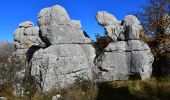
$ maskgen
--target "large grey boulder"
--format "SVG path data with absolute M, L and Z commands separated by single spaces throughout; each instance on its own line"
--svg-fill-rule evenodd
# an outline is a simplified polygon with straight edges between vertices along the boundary
M 110 36 L 113 40 L 113 41 L 117 41 L 118 38 L 121 32 L 122 30 L 123 32 L 123 27 L 121 26 L 121 22 L 118 21 L 114 16 L 109 13 L 105 11 L 99 11 L 98 13 L 97 11 L 96 18 L 97 20 L 100 25 L 104 27 L 105 31 L 109 37 Z
M 112 25 L 117 23 L 117 19 L 111 14 L 105 11 L 99 11 L 101 12 L 97 12 L 96 16 L 96 20 L 97 19 L 99 24 L 103 26 L 105 26 Z
M 77 81 L 87 80 L 90 81 L 95 78 L 93 76 L 97 75 L 98 79 L 103 81 L 122 80 L 126 80 L 137 74 L 141 79 L 145 79 L 149 78 L 152 72 L 153 55 L 151 53 L 150 49 L 147 44 L 140 40 L 139 35 L 142 28 L 138 19 L 134 16 L 130 15 L 125 17 L 124 21 L 119 21 L 112 15 L 107 12 L 103 11 L 97 13 L 96 18 L 99 24 L 103 26 L 108 36 L 113 40 L 104 50 L 100 56 L 95 59 L 95 51 L 91 44 L 91 40 L 86 36 L 82 29 L 80 21 L 75 20 L 71 20 L 68 14 L 64 8 L 58 5 L 52 7 L 46 8 L 41 10 L 38 16 L 38 23 L 39 27 L 34 27 L 33 23 L 29 21 L 24 22 L 20 24 L 14 35 L 15 44 L 17 51 L 14 53 L 19 56 L 25 56 L 29 66 L 16 74 L 21 78 L 31 74 L 31 78 L 34 80 L 37 87 L 42 92 L 50 90 L 50 89 L 67 87 Z M 23 88 L 19 85 L 19 90 Z M 96 64 L 94 66 L 94 59 Z M 22 74 L 25 73 L 25 75 Z
M 127 15 L 129 16 L 126 16 L 124 20 L 122 22 L 123 25 L 125 30 L 125 34 L 126 40 L 139 40 L 139 35 L 141 31 L 142 30 L 143 30 L 142 26 L 140 24 L 139 20 L 137 19 L 138 18 L 132 15 Z
M 38 24 L 40 28 L 40 35 L 41 39 L 45 42 L 48 47 L 40 49 L 34 53 L 30 63 L 31 67 L 31 74 L 37 84 L 37 87 L 39 87 L 40 91 L 47 91 L 54 88 L 63 88 L 68 86 L 81 79 L 90 81 L 92 78 L 92 69 L 94 66 L 93 62 L 95 57 L 95 51 L 91 44 L 89 43 L 91 43 L 90 39 L 84 36 L 83 31 L 81 27 L 80 21 L 70 20 L 69 16 L 64 8 L 58 5 L 52 7 L 43 9 L 40 11 L 38 20 Z
M 125 40 L 138 40 L 139 38 L 139 34 L 141 30 L 143 30 L 138 19 L 135 16 L 131 15 L 126 16 L 124 20 L 122 21 L 118 21 L 114 16 L 109 13 L 105 11 L 99 11 L 96 15 L 96 19 L 100 25 L 104 28 L 107 35 L 112 38 L 113 41 L 123 40 L 127 39 Z
M 103 21 L 102 22 L 106 22 L 111 19 L 110 17 L 111 15 L 107 13 L 102 16 L 99 14 L 104 12 L 98 12 L 97 15 L 98 16 L 101 16 L 99 20 L 98 17 L 97 18 L 98 23 L 103 26 L 106 31 L 106 34 L 113 39 L 113 43 L 112 41 L 104 50 L 102 54 L 98 57 L 97 57 L 95 62 L 96 66 L 96 72 L 99 77 L 100 80 L 103 81 L 121 80 L 125 80 L 129 79 L 133 76 L 134 76 L 138 75 L 142 80 L 150 77 L 152 73 L 152 64 L 154 59 L 152 54 L 148 45 L 139 39 L 139 33 L 142 29 L 142 26 L 141 26 L 139 21 L 135 16 L 131 15 L 126 16 L 124 20 L 120 22 L 121 21 L 115 21 L 116 17 L 114 19 L 112 15 L 112 20 L 116 23 L 112 24 L 106 24 L 108 25 L 101 24 L 101 19 Z
M 40 85 L 42 90 L 45 91 L 47 91 L 54 88 L 61 88 L 66 87 L 72 84 L 77 80 L 82 78 L 86 80 L 91 80 L 92 76 L 91 70 L 92 64 L 92 62 L 90 63 L 87 58 L 85 53 L 86 53 L 81 46 L 82 45 L 76 44 L 59 44 L 57 45 L 52 45 L 49 47 L 45 49 L 41 49 L 36 52 L 35 53 L 32 59 L 32 69 L 31 73 L 34 77 L 39 85 Z
M 62 7 L 58 5 L 48 8 L 46 8 L 41 10 L 38 16 L 38 22 L 40 29 L 41 34 L 46 43 L 48 43 L 50 45 L 58 44 L 63 43 L 88 43 L 92 42 L 88 38 L 84 37 L 83 32 L 81 29 L 81 26 L 80 21 L 72 20 L 71 21 L 65 9 Z

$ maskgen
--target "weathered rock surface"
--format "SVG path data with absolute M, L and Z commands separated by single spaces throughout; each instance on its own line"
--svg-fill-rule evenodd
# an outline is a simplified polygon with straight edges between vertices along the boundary
M 50 8 L 46 8 L 41 10 L 38 16 L 38 23 L 40 28 L 41 34 L 47 44 L 53 45 L 57 44 L 66 43 L 80 43 L 84 44 L 85 43 L 89 43 L 91 42 L 90 39 L 84 37 L 83 32 L 81 29 L 81 26 L 80 21 L 72 20 L 71 21 L 65 9 L 62 7 L 58 5 Z
M 119 23 L 118 21 L 114 16 L 109 13 L 105 11 L 101 11 L 96 14 L 96 18 L 99 24 L 104 27 L 105 30 L 108 36 L 109 36 L 114 40 L 112 41 L 117 41 L 117 39 L 119 36 L 119 35 L 123 29 L 123 27 L 120 27 L 121 25 L 120 21 Z
M 124 20 L 123 21 L 119 21 L 112 15 L 105 11 L 100 11 L 96 14 L 96 18 L 99 24 L 103 26 L 108 36 L 112 38 L 113 40 L 114 41 L 123 40 L 127 39 L 125 40 L 138 40 L 139 38 L 139 32 L 144 29 L 142 29 L 142 26 L 140 26 L 140 22 L 139 21 L 135 16 L 131 15 L 126 16 Z
M 33 23 L 29 21 L 24 22 L 20 24 L 14 35 L 15 44 L 17 51 L 14 53 L 20 56 L 24 56 L 27 60 L 30 66 L 17 74 L 21 78 L 27 75 L 32 77 L 40 91 L 47 91 L 54 88 L 60 88 L 66 87 L 72 84 L 78 80 L 92 80 L 93 76 L 98 75 L 98 78 L 104 81 L 121 80 L 125 80 L 130 79 L 131 76 L 138 75 L 143 79 L 149 78 L 152 72 L 153 57 L 151 53 L 150 49 L 147 44 L 140 40 L 139 34 L 142 29 L 140 23 L 136 17 L 131 15 L 125 17 L 124 21 L 119 21 L 112 15 L 107 12 L 103 11 L 97 13 L 96 18 L 99 24 L 103 26 L 107 34 L 113 41 L 105 48 L 102 54 L 95 59 L 95 51 L 91 44 L 91 40 L 85 36 L 87 35 L 82 29 L 80 21 L 75 20 L 71 20 L 69 16 L 64 8 L 58 5 L 52 7 L 43 9 L 40 12 L 38 16 L 38 23 L 39 27 L 34 27 Z M 94 65 L 94 59 L 96 65 Z M 25 72 L 25 75 L 22 74 Z
M 16 65 L 14 66 L 23 67 L 19 69 L 21 70 L 17 70 L 16 74 L 15 72 L 16 79 L 14 80 L 18 80 L 16 84 L 15 82 L 14 89 L 14 94 L 19 96 L 23 95 L 23 92 L 24 90 L 21 84 L 22 84 L 23 80 L 28 79 L 29 76 L 30 78 L 30 67 L 28 66 L 31 58 L 35 51 L 37 51 L 40 47 L 45 45 L 42 41 L 39 36 L 39 27 L 34 27 L 34 24 L 32 22 L 28 21 L 27 21 L 20 24 L 19 23 L 19 27 L 14 33 L 14 43 L 16 50 L 13 55 L 14 56 L 15 56 Z
M 28 21 L 27 21 L 25 22 L 24 22 L 20 24 L 19 23 L 19 28 L 15 31 L 14 36 L 14 43 L 17 50 L 15 53 L 16 53 L 16 55 L 20 57 L 23 56 L 23 59 L 24 57 L 25 59 L 24 54 L 25 56 L 28 50 L 29 49 L 33 46 L 39 46 L 43 45 L 43 43 L 40 38 L 39 35 L 39 29 L 38 27 L 34 27 L 34 24 L 32 22 Z
M 139 34 L 142 29 L 142 25 L 141 27 L 138 19 L 134 16 L 130 15 L 126 16 L 124 20 L 120 22 L 116 20 L 116 18 L 107 12 L 102 11 L 97 13 L 96 18 L 100 25 L 102 25 L 106 31 L 107 35 L 113 39 L 113 42 L 108 45 L 104 50 L 102 54 L 96 59 L 97 72 L 100 77 L 99 77 L 102 81 L 121 80 L 126 80 L 131 78 L 131 76 L 139 75 L 141 79 L 146 79 L 150 77 L 152 72 L 153 55 L 152 54 L 148 45 L 139 39 Z
M 57 5 L 50 8 L 46 8 L 40 11 L 39 16 L 38 23 L 40 28 L 40 32 L 42 40 L 49 46 L 45 49 L 41 49 L 35 52 L 31 60 L 31 74 L 35 79 L 37 84 L 42 91 L 47 91 L 53 88 L 62 87 L 66 87 L 71 84 L 72 84 L 79 78 L 81 78 L 87 80 L 91 80 L 92 78 L 92 70 L 91 70 L 94 66 L 93 62 L 95 57 L 95 51 L 91 44 L 89 43 L 91 42 L 89 38 L 85 37 L 81 28 L 81 26 L 80 21 L 70 20 L 70 19 L 66 11 L 63 7 Z

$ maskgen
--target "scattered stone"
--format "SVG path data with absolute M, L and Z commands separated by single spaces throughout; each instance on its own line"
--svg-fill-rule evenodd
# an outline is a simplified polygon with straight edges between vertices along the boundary
M 62 95 L 58 94 L 57 95 L 52 97 L 52 100 L 57 100 L 61 98 L 61 96 Z
M 0 100 L 7 100 L 7 98 L 5 97 L 0 97 Z

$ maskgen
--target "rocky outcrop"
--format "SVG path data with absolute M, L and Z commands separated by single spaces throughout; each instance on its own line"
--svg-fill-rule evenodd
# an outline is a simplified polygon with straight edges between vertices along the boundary
M 103 26 L 107 34 L 111 39 L 112 37 L 112 42 L 105 48 L 103 52 L 96 60 L 96 70 L 97 74 L 102 81 L 121 80 L 125 80 L 129 79 L 133 77 L 137 77 L 137 76 L 142 79 L 146 79 L 150 77 L 152 72 L 153 55 L 152 54 L 148 45 L 139 39 L 139 34 L 142 29 L 142 27 L 140 23 L 136 17 L 131 15 L 126 16 L 124 20 L 123 21 L 119 21 L 112 15 L 107 12 L 103 11 L 97 13 L 96 18 L 99 24 Z
M 26 59 L 29 66 L 23 71 L 21 71 L 16 75 L 25 77 L 22 73 L 32 78 L 35 82 L 40 91 L 47 91 L 54 88 L 60 88 L 66 87 L 72 84 L 76 81 L 87 80 L 91 80 L 96 76 L 103 81 L 122 80 L 126 80 L 130 78 L 135 75 L 139 75 L 142 79 L 146 79 L 150 77 L 152 70 L 153 57 L 151 53 L 150 49 L 147 44 L 140 40 L 139 35 L 143 29 L 138 20 L 135 16 L 130 15 L 125 17 L 124 21 L 119 21 L 112 15 L 107 12 L 103 11 L 97 13 L 96 18 L 99 24 L 103 26 L 108 36 L 111 38 L 112 42 L 104 49 L 103 53 L 95 58 L 95 51 L 91 44 L 91 40 L 87 36 L 87 35 L 82 29 L 80 21 L 71 20 L 69 16 L 64 8 L 58 5 L 52 7 L 43 9 L 40 12 L 38 16 L 38 27 L 34 27 L 33 23 L 28 21 L 20 24 L 14 35 L 15 44 L 17 51 L 14 53 L 20 58 L 24 57 Z M 94 59 L 96 64 L 94 66 Z
M 63 44 L 80 44 L 89 43 L 91 42 L 90 39 L 86 38 L 85 37 L 81 28 L 81 26 L 80 21 L 72 20 L 71 21 L 66 11 L 63 7 L 59 6 L 54 6 L 50 8 L 46 8 L 42 10 L 41 11 L 38 16 L 38 23 L 40 28 L 41 34 L 41 36 L 45 43 L 50 45 Z
M 16 50 L 13 54 L 13 55 L 11 56 L 16 58 L 12 60 L 14 60 L 16 64 L 14 65 L 18 67 L 15 73 L 14 72 L 16 79 L 15 78 L 16 83 L 14 85 L 14 94 L 21 96 L 22 95 L 24 90 L 21 84 L 23 84 L 24 81 L 22 80 L 27 80 L 27 82 L 29 77 L 30 79 L 30 67 L 28 66 L 31 58 L 35 51 L 36 51 L 41 48 L 39 47 L 45 46 L 45 45 L 42 41 L 39 36 L 39 27 L 34 27 L 34 26 L 33 22 L 27 21 L 19 24 L 19 28 L 14 32 L 14 43 Z M 10 56 L 9 61 L 11 61 L 11 57 Z
M 35 52 L 31 60 L 31 74 L 34 78 L 35 79 L 37 84 L 42 91 L 47 91 L 55 87 L 65 87 L 69 85 L 74 83 L 76 80 L 80 79 L 91 80 L 92 78 L 92 71 L 93 65 L 94 67 L 93 61 L 95 57 L 95 51 L 91 44 L 90 45 L 91 42 L 89 38 L 85 37 L 81 28 L 81 26 L 80 21 L 70 20 L 70 19 L 66 11 L 63 7 L 57 5 L 52 7 L 43 9 L 40 12 L 38 16 L 38 24 L 40 28 L 40 36 L 43 41 L 49 47 L 43 48 Z
M 43 43 L 40 38 L 39 35 L 39 29 L 38 27 L 34 27 L 34 24 L 32 22 L 28 21 L 24 22 L 20 24 L 19 23 L 19 28 L 15 31 L 14 36 L 14 43 L 17 51 L 15 53 L 18 57 L 22 58 L 26 58 L 27 52 L 31 51 L 32 48 L 32 51 L 36 51 L 31 47 L 35 46 L 39 46 L 43 45 Z M 27 54 L 30 55 L 30 54 L 31 53 Z

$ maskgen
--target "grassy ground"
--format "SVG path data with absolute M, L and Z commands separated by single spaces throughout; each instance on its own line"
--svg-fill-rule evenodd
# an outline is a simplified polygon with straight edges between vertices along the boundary
M 39 94 L 35 93 L 31 98 L 31 100 L 51 100 L 54 95 L 60 94 L 61 96 L 62 97 L 58 100 L 170 100 L 170 79 L 168 78 L 158 78 L 160 79 L 151 78 L 151 79 L 143 81 L 138 80 L 124 81 L 115 81 L 102 83 L 95 85 L 97 84 L 92 84 L 88 82 L 86 82 L 75 84 L 65 89 L 54 89 L 48 92 L 41 94 Z M 0 90 L 0 96 L 4 96 L 8 98 L 10 99 L 8 100 L 30 100 L 30 97 L 26 96 L 21 98 L 13 96 L 12 93 L 11 88 L 7 86 L 7 87 Z
M 111 82 L 103 83 L 100 85 L 99 86 L 98 94 L 97 96 L 97 100 L 170 100 L 170 80 L 165 79 L 161 79 L 157 80 L 153 78 L 148 80 L 142 81 L 138 80 L 132 81 L 115 81 Z

